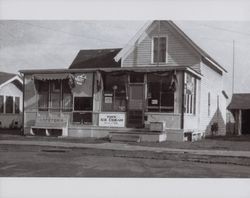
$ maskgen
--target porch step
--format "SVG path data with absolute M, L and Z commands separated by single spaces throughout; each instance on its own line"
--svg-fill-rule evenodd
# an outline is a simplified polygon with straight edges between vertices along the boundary
M 113 134 L 111 135 L 110 136 L 110 141 L 113 142 L 140 142 L 140 140 L 141 140 L 139 135 L 123 134 Z

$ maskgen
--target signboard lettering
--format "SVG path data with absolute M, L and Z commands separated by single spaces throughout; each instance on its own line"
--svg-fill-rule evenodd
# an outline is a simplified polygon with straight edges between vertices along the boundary
M 125 114 L 117 113 L 102 113 L 100 114 L 99 115 L 99 126 L 110 127 L 125 127 Z

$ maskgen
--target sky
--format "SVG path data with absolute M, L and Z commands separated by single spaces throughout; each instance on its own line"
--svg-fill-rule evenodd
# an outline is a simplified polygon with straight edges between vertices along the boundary
M 0 71 L 16 73 L 22 69 L 37 69 L 68 68 L 80 49 L 118 48 L 126 46 L 125 45 L 147 21 L 130 21 L 124 20 L 116 21 L 104 20 L 106 21 L 86 20 L 0 20 Z M 224 75 L 225 89 L 230 96 L 232 89 L 233 48 L 233 40 L 235 43 L 234 51 L 235 79 L 235 93 L 244 92 L 250 92 L 250 70 L 248 69 L 250 66 L 250 21 L 175 21 L 175 23 L 197 44 L 225 68 L 229 72 Z

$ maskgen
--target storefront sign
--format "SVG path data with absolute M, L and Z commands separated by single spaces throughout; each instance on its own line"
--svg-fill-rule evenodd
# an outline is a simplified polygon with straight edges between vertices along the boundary
M 110 127 L 125 127 L 125 114 L 117 113 L 100 113 L 99 116 L 99 126 Z
M 81 85 L 85 82 L 87 78 L 86 74 L 83 74 L 75 76 L 75 80 L 76 84 Z
M 156 99 L 152 99 L 151 101 L 152 105 L 158 105 L 158 100 Z

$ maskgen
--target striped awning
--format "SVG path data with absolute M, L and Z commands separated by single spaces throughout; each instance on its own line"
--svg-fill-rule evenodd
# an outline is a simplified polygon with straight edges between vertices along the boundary
M 35 80 L 43 80 L 41 81 L 48 80 L 60 80 L 69 79 L 71 75 L 72 74 L 66 73 L 52 73 L 48 74 L 34 74 L 33 77 Z

